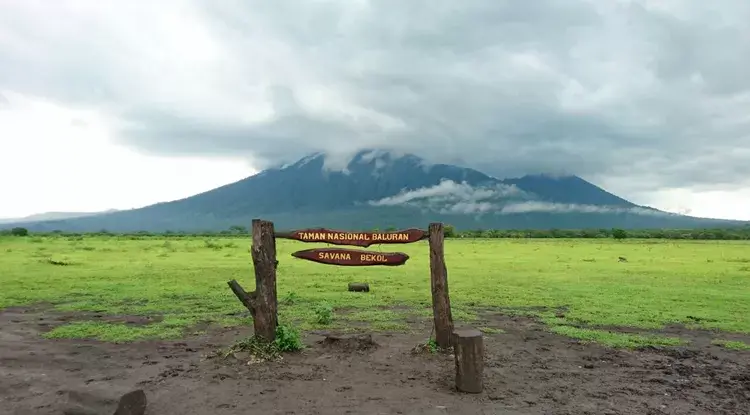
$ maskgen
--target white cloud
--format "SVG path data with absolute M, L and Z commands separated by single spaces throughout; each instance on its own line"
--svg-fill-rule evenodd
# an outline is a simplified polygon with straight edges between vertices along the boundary
M 646 215 L 662 215 L 670 213 L 659 212 L 639 207 L 629 208 L 580 204 L 567 204 L 555 203 L 533 200 L 534 196 L 523 191 L 513 185 L 498 184 L 494 186 L 482 187 L 472 186 L 466 183 L 459 183 L 449 180 L 443 180 L 439 185 L 421 188 L 415 190 L 402 192 L 397 195 L 370 202 L 373 206 L 411 206 L 434 210 L 443 213 L 476 214 L 490 213 L 507 214 L 539 212 L 576 213 L 630 213 Z
M 732 191 L 708 190 L 672 189 L 639 195 L 635 198 L 641 203 L 671 212 L 700 217 L 708 217 L 726 219 L 750 220 L 750 188 Z
M 669 213 L 662 212 L 636 207 L 628 208 L 609 206 L 590 205 L 582 204 L 569 204 L 553 203 L 537 201 L 527 201 L 529 202 L 510 203 L 499 208 L 499 213 L 506 214 L 540 212 L 559 213 L 629 213 L 645 215 L 668 215 Z
M 525 193 L 513 185 L 497 185 L 493 187 L 474 187 L 465 182 L 457 183 L 451 180 L 443 180 L 438 185 L 402 192 L 393 196 L 370 202 L 373 206 L 387 206 L 408 205 L 414 202 L 426 202 L 430 204 L 445 205 L 441 207 L 453 213 L 479 213 L 489 210 L 493 204 L 487 201 L 500 198 L 517 197 L 524 197 Z
M 109 141 L 110 133 L 106 116 L 91 110 L 71 110 L 42 100 L 5 93 L 12 107 L 0 110 L 0 178 L 0 192 L 2 199 L 0 206 L 0 217 L 20 217 L 35 213 L 51 211 L 86 212 L 139 207 L 158 202 L 183 198 L 251 175 L 254 171 L 242 160 L 200 158 L 196 157 L 172 158 L 140 154 Z

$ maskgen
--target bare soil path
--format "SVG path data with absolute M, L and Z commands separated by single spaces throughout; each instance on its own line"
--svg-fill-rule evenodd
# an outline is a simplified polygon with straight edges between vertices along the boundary
M 323 338 L 311 333 L 305 339 L 309 347 L 301 353 L 286 356 L 282 362 L 249 364 L 243 358 L 205 359 L 207 355 L 249 333 L 242 330 L 223 330 L 177 342 L 144 342 L 118 345 L 91 341 L 45 340 L 40 334 L 72 317 L 28 308 L 0 310 L 0 413 L 21 415 L 70 414 L 113 414 L 118 397 L 134 389 L 144 389 L 148 398 L 148 414 L 172 415 L 289 414 L 730 414 L 750 414 L 750 353 L 725 350 L 704 341 L 691 348 L 621 351 L 579 342 L 544 331 L 541 324 L 521 317 L 495 316 L 492 323 L 506 332 L 486 337 L 486 391 L 476 396 L 453 392 L 453 361 L 449 355 L 412 354 L 412 348 L 425 339 L 426 335 L 374 334 L 378 347 L 366 350 L 346 350 L 317 343 Z M 701 337 L 701 332 L 685 332 L 685 338 Z

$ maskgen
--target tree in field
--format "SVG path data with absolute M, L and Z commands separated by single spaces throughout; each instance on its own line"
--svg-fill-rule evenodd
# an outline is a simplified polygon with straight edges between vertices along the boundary
M 611 233 L 613 238 L 617 240 L 621 240 L 626 239 L 628 235 L 626 231 L 622 229 L 612 229 Z
M 20 227 L 14 227 L 16 228 L 12 228 L 10 232 L 12 236 L 27 236 L 29 233 L 28 229 Z
M 233 234 L 246 234 L 249 232 L 248 231 L 247 227 L 239 225 L 233 225 L 229 227 L 229 232 Z
M 455 237 L 456 236 L 456 232 L 454 226 L 445 224 L 447 225 L 444 226 L 444 237 L 449 238 Z

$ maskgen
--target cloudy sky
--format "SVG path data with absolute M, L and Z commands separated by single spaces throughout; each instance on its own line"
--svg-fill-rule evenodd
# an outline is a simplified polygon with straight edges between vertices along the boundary
M 322 150 L 342 159 L 360 148 L 390 148 L 413 152 L 433 161 L 461 163 L 500 177 L 541 172 L 577 174 L 635 202 L 702 216 L 750 219 L 750 23 L 750 0 L 539 0 L 531 1 L 489 0 L 436 1 L 368 0 L 159 0 L 0 0 L 0 218 L 47 211 L 87 211 L 133 207 L 188 196 L 244 177 L 270 165 Z

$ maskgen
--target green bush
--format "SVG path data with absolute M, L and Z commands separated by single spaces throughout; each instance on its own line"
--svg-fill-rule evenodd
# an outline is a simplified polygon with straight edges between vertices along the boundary
M 626 239 L 628 235 L 626 231 L 622 229 L 612 229 L 611 233 L 613 238 L 617 240 L 619 240 Z
M 21 227 L 15 227 L 11 229 L 10 234 L 14 236 L 28 236 L 29 232 L 28 229 Z
M 276 333 L 276 338 L 274 342 L 276 349 L 280 352 L 291 352 L 300 350 L 304 348 L 299 331 L 290 326 L 280 325 L 277 326 Z
M 330 304 L 326 303 L 322 303 L 315 307 L 314 311 L 316 318 L 316 323 L 323 325 L 331 324 L 333 320 L 333 308 Z

